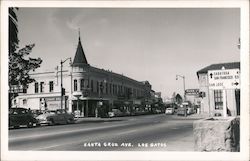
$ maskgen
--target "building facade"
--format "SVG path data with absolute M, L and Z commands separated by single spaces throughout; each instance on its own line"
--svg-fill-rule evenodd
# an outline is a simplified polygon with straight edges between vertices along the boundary
M 227 115 L 232 116 L 240 115 L 240 88 L 236 89 L 225 89 L 225 93 L 223 95 L 223 90 L 221 89 L 211 89 L 209 86 L 209 76 L 208 72 L 210 71 L 221 70 L 221 71 L 226 70 L 240 70 L 240 62 L 234 62 L 230 63 L 213 64 L 202 69 L 197 72 L 198 82 L 199 82 L 200 100 L 200 111 L 202 114 L 206 114 L 210 116 L 220 115 L 223 116 L 223 104 L 226 104 L 227 110 Z
M 118 108 L 125 111 L 132 111 L 137 106 L 145 107 L 150 102 L 151 96 L 151 84 L 147 81 L 137 81 L 121 74 L 119 74 L 106 70 L 97 68 L 90 65 L 87 60 L 82 46 L 80 36 L 79 39 L 77 49 L 72 64 L 65 61 L 60 63 L 63 65 L 63 69 L 56 69 L 53 71 L 29 74 L 37 81 L 29 85 L 25 93 L 19 94 L 20 95 L 14 99 L 13 106 L 22 107 L 39 110 L 53 110 L 62 108 L 67 110 L 70 112 L 75 112 L 78 116 L 85 117 L 89 117 L 96 116 L 101 113 L 106 113 L 113 108 Z

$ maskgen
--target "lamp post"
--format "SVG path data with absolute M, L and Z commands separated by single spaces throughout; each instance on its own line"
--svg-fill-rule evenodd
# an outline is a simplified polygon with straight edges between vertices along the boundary
M 68 60 L 70 60 L 70 65 L 71 63 L 71 58 L 68 58 L 63 61 L 62 59 L 60 63 L 61 67 L 61 72 L 60 70 L 61 74 L 61 102 L 60 106 L 61 104 L 61 109 L 63 109 L 63 97 L 65 94 L 65 89 L 63 87 L 63 78 L 62 73 L 63 63 L 64 63 Z
M 185 87 L 185 76 L 180 75 L 176 75 L 176 80 L 178 80 L 178 76 L 179 77 L 183 79 L 183 81 L 184 95 L 183 94 L 184 98 L 184 103 L 186 100 Z M 184 112 L 185 118 L 187 116 L 186 105 L 184 105 Z

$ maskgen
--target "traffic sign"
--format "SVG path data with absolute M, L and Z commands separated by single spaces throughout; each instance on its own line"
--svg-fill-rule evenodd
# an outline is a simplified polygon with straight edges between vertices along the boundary
M 208 71 L 208 77 L 209 89 L 240 89 L 240 70 L 238 69 L 233 69 L 225 70 L 221 69 L 223 70 L 212 70 Z

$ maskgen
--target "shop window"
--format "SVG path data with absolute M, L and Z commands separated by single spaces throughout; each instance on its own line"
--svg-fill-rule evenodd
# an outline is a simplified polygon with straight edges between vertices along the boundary
M 40 82 L 40 92 L 43 93 L 44 91 L 44 82 Z
M 75 78 L 74 83 L 74 91 L 77 91 L 77 80 Z
M 38 83 L 36 81 L 35 86 L 35 93 L 38 93 Z
M 80 82 L 80 89 L 81 91 L 84 90 L 84 79 L 81 79 Z
M 220 110 L 224 109 L 223 108 L 223 97 L 222 90 L 214 90 L 214 95 L 215 109 Z
M 54 90 L 54 83 L 55 82 L 51 81 L 49 83 L 49 92 L 53 92 Z

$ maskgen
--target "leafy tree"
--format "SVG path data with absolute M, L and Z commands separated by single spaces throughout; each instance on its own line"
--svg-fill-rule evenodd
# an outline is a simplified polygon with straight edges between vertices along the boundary
M 11 7 L 10 9 L 9 7 L 9 83 L 10 91 L 13 95 L 12 96 L 17 94 L 12 90 L 13 87 L 26 88 L 27 88 L 28 84 L 36 80 L 34 80 L 34 79 L 29 76 L 29 72 L 38 68 L 42 62 L 41 58 L 35 58 L 27 57 L 32 51 L 32 50 L 35 45 L 35 44 L 26 45 L 24 48 L 20 49 L 18 45 L 19 41 L 18 36 L 18 27 L 17 23 L 18 21 L 17 17 L 16 12 L 19 9 Z

